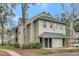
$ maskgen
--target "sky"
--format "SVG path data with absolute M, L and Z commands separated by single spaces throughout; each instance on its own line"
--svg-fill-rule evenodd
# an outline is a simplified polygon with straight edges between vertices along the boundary
M 30 4 L 29 2 L 28 6 L 29 8 L 27 10 L 28 15 L 28 19 L 32 18 L 32 17 L 37 15 L 42 12 L 46 12 L 51 14 L 53 17 L 57 17 L 58 16 L 65 11 L 62 10 L 62 8 L 61 3 L 41 3 L 43 4 L 38 3 L 34 5 L 35 4 Z M 17 23 L 17 20 L 20 20 L 18 19 L 22 17 L 21 4 L 19 4 L 16 6 L 15 15 L 16 13 L 16 17 L 14 18 Z M 64 3 L 64 4 L 66 8 L 64 9 L 68 10 L 65 12 L 68 12 L 70 15 L 72 13 L 73 9 L 69 7 L 72 7 L 73 5 L 71 5 L 72 3 Z M 73 3 L 74 5 L 74 6 L 78 8 L 79 4 Z M 79 13 L 79 12 L 75 12 L 75 14 L 78 13 Z
M 30 19 L 34 16 L 38 15 L 39 13 L 44 12 L 50 13 L 53 17 L 57 17 L 58 16 L 62 13 L 63 13 L 63 10 L 60 8 L 62 8 L 61 3 L 45 3 L 41 4 L 39 3 L 34 5 L 29 3 L 28 6 L 29 8 L 27 10 L 28 15 L 28 19 Z M 18 4 L 16 7 L 16 8 L 15 12 L 16 16 L 14 19 L 15 22 L 18 22 L 19 18 L 23 18 L 22 17 L 21 4 Z M 70 9 L 72 8 L 68 8 L 72 5 L 69 5 L 72 3 L 65 3 L 65 7 L 68 7 L 65 9 L 67 9 L 70 14 L 72 10 Z M 17 25 L 19 23 L 14 24 Z M 75 3 L 74 2 L 74 4 L 75 4 Z M 77 11 L 77 13 L 78 13 L 78 12 Z
M 44 12 L 48 12 L 52 15 L 57 15 L 61 13 L 62 12 L 60 8 L 61 8 L 61 4 L 57 3 L 51 3 L 47 4 L 45 3 L 43 4 L 38 4 L 34 5 L 30 4 L 28 5 L 29 7 L 27 11 L 28 13 L 28 17 L 29 19 L 38 14 L 41 12 L 46 11 Z M 16 21 L 20 18 L 22 14 L 21 13 L 21 5 L 19 4 L 16 8 L 15 14 L 16 12 L 16 18 L 15 16 L 16 20 Z

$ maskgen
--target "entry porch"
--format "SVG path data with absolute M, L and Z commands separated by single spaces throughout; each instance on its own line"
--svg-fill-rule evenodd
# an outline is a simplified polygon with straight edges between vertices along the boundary
M 39 37 L 39 40 L 43 48 L 53 48 L 66 47 L 68 46 L 68 42 L 66 41 L 68 41 L 68 37 L 66 35 L 59 33 L 53 33 L 46 32 L 42 33 Z
M 66 42 L 66 41 L 67 39 L 62 38 L 64 39 L 52 38 L 47 38 L 41 37 L 40 40 L 40 42 L 43 48 L 56 48 L 65 47 L 66 45 L 65 46 Z

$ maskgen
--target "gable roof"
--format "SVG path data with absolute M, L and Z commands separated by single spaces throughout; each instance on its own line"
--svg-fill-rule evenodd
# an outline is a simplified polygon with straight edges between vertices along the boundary
M 42 12 L 37 15 L 31 18 L 31 21 L 28 23 L 31 23 L 37 20 L 45 20 L 54 22 L 62 24 L 66 25 L 64 24 L 66 23 L 56 20 L 50 13 Z

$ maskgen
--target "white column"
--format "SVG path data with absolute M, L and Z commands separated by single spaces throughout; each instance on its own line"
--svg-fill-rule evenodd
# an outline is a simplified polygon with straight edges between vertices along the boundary
M 53 38 L 52 40 L 52 49 L 53 47 Z
M 48 39 L 48 49 L 49 47 L 49 37 Z
M 45 41 L 43 37 L 42 40 L 42 47 L 45 48 Z

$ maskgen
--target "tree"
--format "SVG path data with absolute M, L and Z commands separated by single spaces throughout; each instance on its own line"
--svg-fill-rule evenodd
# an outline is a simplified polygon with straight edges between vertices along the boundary
M 65 23 L 66 25 L 66 35 L 69 35 L 69 19 L 66 15 L 65 13 L 61 13 L 59 19 L 60 17 L 60 21 Z
M 79 18 L 77 21 L 76 19 L 74 26 L 73 27 L 75 32 L 79 32 Z
M 77 32 L 79 32 L 79 23 L 75 25 L 74 26 L 74 30 Z
M 27 36 L 26 31 L 27 33 L 27 28 L 26 24 L 28 19 L 28 15 L 27 12 L 29 5 L 28 7 L 28 3 L 23 3 L 21 4 L 22 14 L 22 19 L 23 31 L 23 45 L 26 45 Z M 34 3 L 31 5 L 36 5 Z
M 27 33 L 27 28 L 26 24 L 28 19 L 28 13 L 27 12 L 29 7 L 29 3 L 23 3 L 21 4 L 22 14 L 22 21 L 21 19 L 22 23 L 23 28 L 22 26 L 23 30 L 22 28 L 23 33 L 22 31 L 23 35 L 23 45 L 26 45 L 27 35 L 26 31 Z M 35 3 L 31 3 L 33 5 L 37 5 Z
M 4 32 L 5 26 L 6 26 L 8 25 L 4 25 L 10 20 L 12 20 L 12 17 L 16 16 L 15 15 L 13 11 L 14 9 L 14 5 L 12 4 L 0 4 L 0 21 L 1 29 L 1 33 L 2 45 L 4 44 Z
M 25 23 L 26 19 L 27 20 L 26 16 L 27 8 L 27 4 L 26 3 L 22 3 L 21 5 L 22 13 L 22 21 L 21 19 L 22 22 L 23 28 L 22 32 L 23 30 L 23 46 L 27 45 L 26 44 L 27 36 L 26 38 L 27 34 L 25 35 L 26 32 L 24 31 L 27 30 L 27 26 L 25 26 L 26 21 Z
M 69 28 L 69 35 L 70 39 L 69 41 L 69 45 L 70 47 L 72 42 L 73 42 L 75 34 L 73 27 L 74 26 L 74 22 L 76 19 L 77 18 L 79 9 L 78 8 L 78 4 L 73 3 L 75 4 L 72 3 L 70 4 L 61 4 L 61 7 L 64 13 L 69 20 L 69 25 L 68 23 L 69 27 L 68 30 Z

